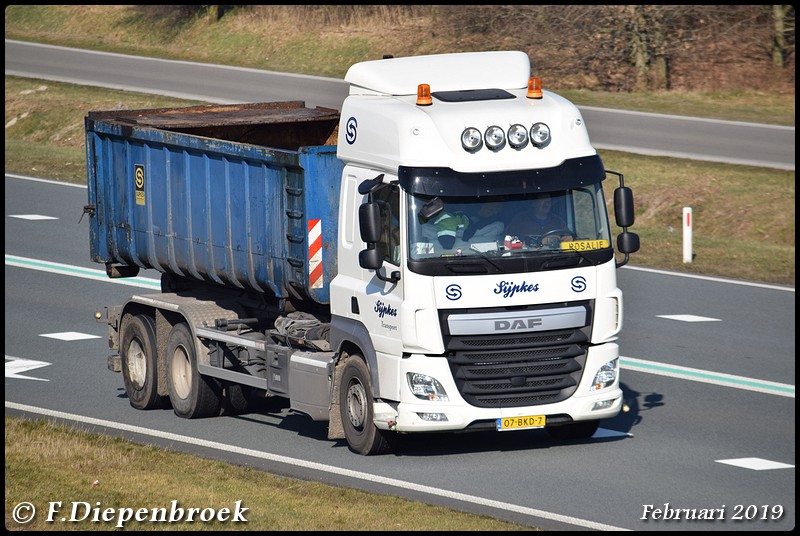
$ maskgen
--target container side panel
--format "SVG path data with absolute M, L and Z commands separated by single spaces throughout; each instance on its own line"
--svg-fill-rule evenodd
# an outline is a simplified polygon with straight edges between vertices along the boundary
M 336 146 L 303 147 L 299 153 L 148 128 L 126 127 L 95 120 L 87 130 L 87 180 L 91 182 L 89 198 L 96 208 L 92 216 L 90 235 L 92 258 L 96 262 L 131 265 L 234 288 L 257 291 L 278 299 L 293 298 L 329 303 L 328 283 L 336 273 L 336 241 L 339 182 L 343 165 L 336 157 Z M 309 219 L 320 220 L 322 277 L 313 287 L 309 283 Z
M 303 149 L 301 164 L 304 168 L 305 184 L 305 215 L 307 234 L 306 262 L 303 276 L 306 291 L 316 302 L 325 303 L 330 302 L 329 283 L 338 274 L 337 249 L 337 242 L 339 219 L 339 199 L 341 180 L 344 165 L 328 147 L 308 147 Z
M 102 163 L 101 155 L 97 150 L 102 148 L 102 142 L 97 135 L 87 129 L 86 134 L 87 189 L 89 206 L 95 207 L 93 211 L 89 213 L 90 241 L 90 258 L 93 262 L 104 263 L 109 260 L 107 237 L 104 228 L 104 222 L 106 218 L 105 210 L 106 210 L 104 183 L 98 180 L 98 166 Z
M 135 197 L 136 193 L 135 178 L 135 173 L 128 172 L 130 158 L 128 149 L 129 145 L 126 140 L 110 139 L 106 147 L 107 174 L 112 180 L 108 188 L 110 217 L 107 223 L 112 256 L 115 260 L 131 265 L 136 265 L 146 268 L 150 267 L 143 261 L 139 259 L 137 253 L 140 249 L 137 236 L 134 232 L 136 222 L 134 218 Z

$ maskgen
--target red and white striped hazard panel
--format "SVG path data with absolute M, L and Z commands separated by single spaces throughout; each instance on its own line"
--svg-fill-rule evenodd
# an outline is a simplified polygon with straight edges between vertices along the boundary
M 309 264 L 309 288 L 313 289 L 322 288 L 323 284 L 322 246 L 321 220 L 318 219 L 308 220 L 308 240 L 309 248 L 308 252 Z

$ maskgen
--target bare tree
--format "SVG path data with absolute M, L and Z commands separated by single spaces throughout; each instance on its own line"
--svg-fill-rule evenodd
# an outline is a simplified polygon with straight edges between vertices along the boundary
M 749 88 L 766 88 L 778 83 L 789 91 L 794 79 L 794 6 L 725 5 L 472 5 L 303 5 L 247 6 L 272 21 L 283 16 L 287 22 L 315 28 L 375 25 L 377 19 L 389 33 L 413 19 L 417 30 L 403 53 L 493 50 L 524 50 L 531 59 L 532 74 L 542 77 L 546 87 L 575 88 L 610 91 L 719 90 L 742 87 L 744 80 Z M 768 76 L 775 64 L 783 66 L 776 76 Z
M 772 63 L 774 67 L 781 70 L 785 68 L 786 57 L 790 47 L 794 49 L 794 42 L 795 22 L 794 17 L 795 11 L 794 6 L 788 5 L 771 5 L 772 12 L 773 36 L 771 50 Z M 790 45 L 787 35 L 791 36 L 792 40 Z

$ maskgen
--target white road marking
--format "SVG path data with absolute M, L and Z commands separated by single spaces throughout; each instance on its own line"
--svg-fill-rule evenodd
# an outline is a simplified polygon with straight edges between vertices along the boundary
M 687 322 L 703 322 L 722 321 L 718 319 L 686 314 L 681 315 L 656 315 L 657 317 L 662 318 L 680 321 Z
M 71 341 L 92 339 L 101 338 L 100 336 L 77 332 L 60 332 L 62 333 L 41 334 L 39 335 L 43 337 L 67 341 Z
M 41 381 L 50 381 L 45 379 L 22 375 L 22 373 L 47 366 L 51 365 L 51 363 L 14 357 L 6 355 L 5 372 L 5 377 Z
M 744 458 L 721 460 L 716 460 L 716 462 L 744 468 L 759 471 L 763 470 L 784 469 L 793 468 L 796 466 L 783 463 L 767 460 L 760 458 L 751 457 L 749 458 Z
M 56 220 L 59 218 L 49 216 L 34 214 L 24 214 L 22 215 L 9 215 L 9 217 L 32 221 L 47 220 Z

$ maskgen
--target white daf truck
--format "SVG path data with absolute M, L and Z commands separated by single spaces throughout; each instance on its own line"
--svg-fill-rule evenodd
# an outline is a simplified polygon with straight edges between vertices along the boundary
M 366 455 L 390 451 L 399 434 L 492 429 L 501 432 L 542 427 L 558 438 L 590 437 L 601 420 L 616 417 L 622 405 L 617 337 L 622 327 L 623 303 L 615 272 L 640 247 L 637 235 L 628 231 L 634 220 L 632 195 L 621 174 L 605 170 L 577 107 L 543 88 L 523 52 L 501 51 L 384 59 L 352 65 L 345 78 L 351 88 L 340 112 L 295 102 L 88 113 L 86 120 L 91 255 L 113 277 L 129 277 L 144 268 L 161 272 L 163 292 L 130 296 L 123 304 L 108 307 L 111 370 L 121 372 L 131 405 L 138 409 L 172 408 L 180 418 L 218 416 L 224 407 L 242 410 L 253 392 L 288 399 L 291 409 L 328 423 L 330 439 L 344 439 L 353 451 Z M 602 182 L 611 174 L 619 181 L 613 196 L 617 233 L 615 251 Z M 555 228 L 540 227 L 537 204 L 546 196 Z

